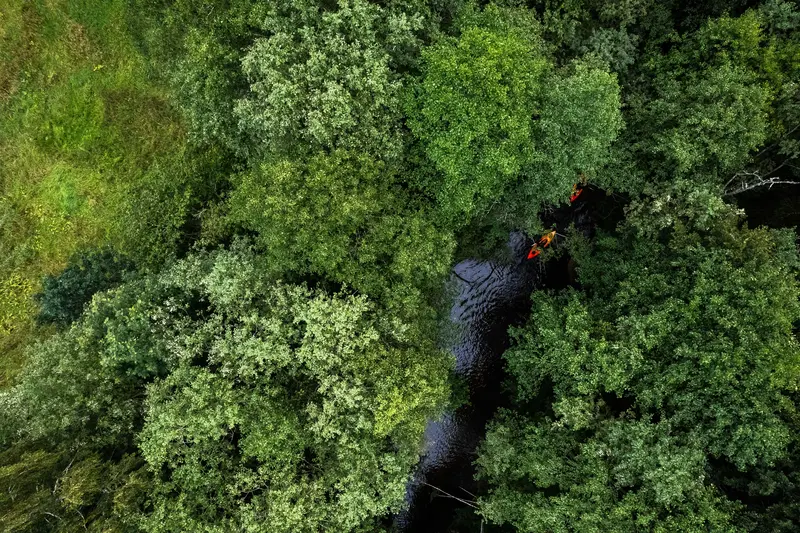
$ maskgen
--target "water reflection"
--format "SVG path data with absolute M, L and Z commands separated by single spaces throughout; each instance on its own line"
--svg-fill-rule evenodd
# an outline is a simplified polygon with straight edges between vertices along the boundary
M 456 332 L 450 348 L 456 359 L 456 372 L 468 386 L 468 402 L 439 420 L 430 422 L 426 429 L 424 454 L 408 487 L 407 497 L 408 509 L 395 518 L 394 529 L 407 533 L 479 533 L 482 525 L 467 503 L 487 489 L 474 480 L 476 450 L 485 433 L 487 423 L 506 400 L 502 390 L 504 378 L 502 355 L 509 345 L 508 327 L 512 325 L 522 324 L 530 312 L 530 294 L 534 289 L 563 288 L 575 280 L 568 256 L 544 263 L 541 259 L 525 260 L 532 241 L 521 233 L 512 233 L 507 244 L 512 261 L 498 261 L 464 260 L 453 269 L 452 281 L 456 287 L 450 320 Z M 576 230 L 590 239 L 598 225 L 610 231 L 621 218 L 620 205 L 598 190 L 586 190 L 576 205 L 550 210 L 544 218 L 545 225 L 564 231 L 573 223 Z
M 477 447 L 485 432 L 486 424 L 501 403 L 502 355 L 508 345 L 507 327 L 523 320 L 530 306 L 529 294 L 542 280 L 543 267 L 539 261 L 524 261 L 531 241 L 520 233 L 513 233 L 509 240 L 510 256 L 520 259 L 506 264 L 494 261 L 464 260 L 453 269 L 453 281 L 458 291 L 449 317 L 457 333 L 451 349 L 456 359 L 456 373 L 464 379 L 469 391 L 467 403 L 439 420 L 430 422 L 425 431 L 425 450 L 414 477 L 408 488 L 409 509 L 396 518 L 395 525 L 401 531 L 409 532 L 436 531 L 451 531 L 455 509 L 467 505 L 444 495 L 433 486 L 460 499 L 472 500 L 477 490 L 473 465 Z

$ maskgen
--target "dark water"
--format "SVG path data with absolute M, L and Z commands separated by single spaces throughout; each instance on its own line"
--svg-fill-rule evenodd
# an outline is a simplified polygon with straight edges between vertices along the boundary
M 451 527 L 459 508 L 469 509 L 468 505 L 445 496 L 441 491 L 466 500 L 472 500 L 479 489 L 474 478 L 474 462 L 478 445 L 485 433 L 486 425 L 503 401 L 501 384 L 504 378 L 501 356 L 508 346 L 508 327 L 523 322 L 530 308 L 530 294 L 534 288 L 541 287 L 551 266 L 546 267 L 537 260 L 524 260 L 532 242 L 520 233 L 511 235 L 508 245 L 517 261 L 505 264 L 489 261 L 465 260 L 454 268 L 453 279 L 458 291 L 449 317 L 457 333 L 451 349 L 456 358 L 456 372 L 464 381 L 468 389 L 468 402 L 439 420 L 430 422 L 425 433 L 426 446 L 415 476 L 409 487 L 409 510 L 395 519 L 398 530 L 409 532 L 461 531 Z
M 395 529 L 402 532 L 465 533 L 481 531 L 481 524 L 468 503 L 460 502 L 456 498 L 469 502 L 486 490 L 475 479 L 474 461 L 488 422 L 506 401 L 502 385 L 505 378 L 502 355 L 509 345 L 508 326 L 523 324 L 530 311 L 530 296 L 533 290 L 566 287 L 570 281 L 569 259 L 565 257 L 545 263 L 538 259 L 527 261 L 526 257 L 532 241 L 522 233 L 512 233 L 507 244 L 513 260 L 505 262 L 469 259 L 461 262 L 453 270 L 452 280 L 456 287 L 456 296 L 449 316 L 456 333 L 450 348 L 456 359 L 456 374 L 462 378 L 468 390 L 466 403 L 441 419 L 429 423 L 426 430 L 423 456 L 408 487 L 408 509 L 395 518 Z M 585 234 L 590 235 L 595 224 L 584 205 L 552 211 L 551 221 L 561 232 L 572 222 Z
M 739 206 L 744 209 L 747 215 L 747 223 L 750 228 L 765 226 L 772 228 L 795 228 L 800 227 L 800 186 L 794 185 L 777 185 L 771 188 L 765 187 L 738 195 L 734 199 Z

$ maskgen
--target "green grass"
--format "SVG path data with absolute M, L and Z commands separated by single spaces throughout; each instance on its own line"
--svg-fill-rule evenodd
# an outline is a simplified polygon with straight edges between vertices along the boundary
M 136 191 L 157 177 L 164 180 L 163 168 L 179 168 L 185 144 L 183 128 L 165 90 L 148 79 L 144 61 L 127 31 L 124 0 L 0 0 L 0 384 L 11 380 L 24 361 L 24 347 L 45 332 L 36 328 L 33 320 L 37 311 L 32 296 L 39 290 L 42 276 L 60 271 L 74 252 L 87 247 L 108 243 L 124 252 L 135 245 L 136 235 L 128 223 L 138 210 L 130 202 L 143 196 Z M 178 202 L 186 200 L 177 193 Z

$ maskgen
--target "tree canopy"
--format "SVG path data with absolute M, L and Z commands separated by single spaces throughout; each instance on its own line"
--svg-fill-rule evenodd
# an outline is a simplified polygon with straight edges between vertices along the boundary
M 95 298 L 81 321 L 35 348 L 21 383 L 0 396 L 9 418 L 2 437 L 32 443 L 42 440 L 72 438 L 96 446 L 115 446 L 141 453 L 151 475 L 151 512 L 141 525 L 150 531 L 216 530 L 220 527 L 259 531 L 265 522 L 275 531 L 300 531 L 369 529 L 372 520 L 394 510 L 402 502 L 409 471 L 415 461 L 425 420 L 436 413 L 446 399 L 449 358 L 432 343 L 409 335 L 400 320 L 391 320 L 363 295 L 333 294 L 271 281 L 261 259 L 242 243 L 227 251 L 190 256 L 159 275 L 136 280 Z M 75 507 L 91 510 L 97 498 L 90 496 Z
M 742 531 L 788 533 L 800 529 L 798 285 L 797 227 L 800 224 L 800 8 L 790 0 L 41 0 L 4 2 L 0 8 L 0 530 L 9 532 L 384 532 L 404 505 L 435 506 L 444 500 L 415 497 L 433 461 L 419 460 L 437 436 L 426 424 L 446 413 L 484 434 L 452 444 L 476 462 L 460 471 L 452 520 L 438 529 L 539 532 Z M 456 310 L 476 321 L 455 355 L 496 348 L 498 362 L 475 358 L 454 363 L 446 350 Z M 506 380 L 469 391 L 474 373 L 499 365 L 501 346 Z M 490 275 L 482 279 L 463 279 L 456 263 L 465 259 Z M 555 236 L 543 254 L 525 246 Z M 509 336 L 493 326 L 514 322 Z M 514 295 L 511 286 L 536 289 Z
M 72 264 L 57 276 L 47 276 L 43 282 L 43 291 L 38 297 L 41 308 L 38 319 L 41 322 L 68 325 L 81 316 L 84 307 L 91 299 L 94 294 L 114 287 L 123 281 L 127 272 L 134 270 L 133 264 L 123 258 L 116 257 L 112 251 L 107 250 L 79 256 L 73 259 Z
M 256 240 L 269 258 L 268 267 L 279 273 L 293 272 L 321 276 L 338 283 L 347 283 L 365 293 L 388 300 L 401 299 L 406 292 L 429 291 L 442 280 L 448 270 L 453 249 L 452 233 L 428 216 L 424 208 L 399 186 L 396 170 L 384 163 L 345 152 L 336 152 L 330 155 L 318 155 L 303 165 L 286 160 L 269 162 L 242 176 L 230 198 L 230 220 L 258 233 Z
M 418 345 L 375 317 L 375 307 L 364 297 L 328 295 L 297 286 L 263 285 L 255 266 L 239 254 L 219 255 L 201 271 L 201 263 L 187 263 L 172 273 L 174 281 L 203 286 L 209 309 L 174 341 L 184 347 L 171 374 L 148 387 L 145 423 L 140 434 L 142 454 L 153 472 L 171 472 L 155 480 L 156 501 L 147 528 L 152 531 L 201 531 L 218 529 L 300 531 L 369 529 L 370 519 L 386 514 L 402 501 L 409 470 L 414 461 L 425 418 L 435 412 L 446 394 L 446 357 L 432 346 Z
M 798 319 L 797 253 L 791 233 L 739 228 L 736 216 L 725 211 L 702 229 L 689 218 L 680 216 L 657 232 L 650 216 L 631 218 L 616 234 L 598 237 L 592 245 L 575 245 L 581 291 L 533 295 L 533 312 L 527 325 L 515 332 L 516 346 L 505 354 L 521 406 L 544 398 L 549 408 L 526 415 L 526 409 L 503 413 L 489 432 L 478 464 L 493 487 L 481 509 L 492 521 L 513 523 L 520 531 L 589 531 L 601 527 L 608 531 L 744 530 L 736 516 L 744 511 L 740 503 L 726 498 L 731 488 L 722 473 L 728 468 L 743 472 L 769 469 L 786 456 L 797 435 L 795 398 L 800 359 L 793 327 Z M 750 487 L 755 496 L 771 494 L 769 487 Z
M 446 214 L 463 219 L 482 213 L 498 200 L 521 195 L 529 205 L 562 201 L 583 172 L 592 172 L 602 164 L 605 152 L 621 127 L 618 88 L 614 77 L 588 63 L 578 61 L 563 70 L 556 69 L 545 54 L 538 23 L 528 11 L 490 5 L 482 12 L 465 16 L 464 29 L 458 38 L 447 39 L 423 52 L 423 74 L 409 107 L 410 127 L 441 175 L 428 184 Z
M 157 43 L 167 43 L 184 52 L 176 58 L 164 60 L 175 67 L 172 76 L 197 138 L 204 142 L 221 142 L 243 156 L 257 159 L 267 155 L 292 156 L 336 149 L 355 151 L 377 158 L 398 159 L 404 150 L 399 101 L 406 72 L 415 69 L 420 48 L 436 32 L 435 15 L 424 2 L 394 1 L 382 4 L 361 0 L 287 2 L 283 0 L 258 3 L 240 0 L 210 4 L 208 13 L 186 2 L 176 2 L 161 9 L 158 16 L 168 23 Z

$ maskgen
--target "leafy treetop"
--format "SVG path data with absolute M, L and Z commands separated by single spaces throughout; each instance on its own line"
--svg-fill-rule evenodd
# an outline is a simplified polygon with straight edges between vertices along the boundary
M 737 530 L 739 505 L 727 499 L 725 482 L 720 473 L 726 469 L 752 472 L 768 468 L 784 458 L 796 435 L 794 395 L 798 388 L 799 348 L 792 329 L 800 314 L 795 274 L 799 259 L 790 233 L 741 228 L 729 209 L 720 211 L 709 226 L 699 227 L 689 218 L 679 216 L 664 226 L 642 212 L 629 218 L 617 235 L 601 235 L 593 246 L 574 245 L 583 292 L 568 290 L 559 294 L 534 293 L 531 321 L 514 333 L 517 343 L 505 356 L 517 387 L 520 410 L 500 416 L 489 433 L 478 464 L 494 488 L 483 502 L 482 512 L 493 521 L 513 523 L 521 531 L 590 531 L 600 527 L 608 531 Z M 551 402 L 545 414 L 528 415 L 527 402 L 545 397 Z

